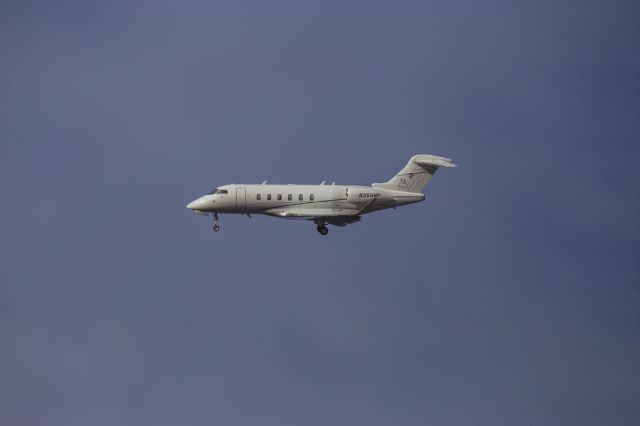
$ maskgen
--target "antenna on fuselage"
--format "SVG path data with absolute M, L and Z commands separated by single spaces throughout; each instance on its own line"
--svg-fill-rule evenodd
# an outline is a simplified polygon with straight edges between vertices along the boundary
M 266 185 L 268 181 L 269 180 L 265 180 L 262 184 L 262 185 Z
M 332 185 L 335 185 L 335 182 L 332 182 Z
M 326 182 L 327 181 L 322 181 L 320 185 L 324 185 Z

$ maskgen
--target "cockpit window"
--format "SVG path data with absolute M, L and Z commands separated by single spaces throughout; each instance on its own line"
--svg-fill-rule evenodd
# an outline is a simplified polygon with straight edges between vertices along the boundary
M 228 194 L 228 191 L 224 189 L 215 189 L 208 194 Z

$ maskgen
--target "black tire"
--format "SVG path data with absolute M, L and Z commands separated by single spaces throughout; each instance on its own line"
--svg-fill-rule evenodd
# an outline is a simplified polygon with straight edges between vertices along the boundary
M 322 225 L 323 226 L 318 226 L 318 228 L 317 229 L 320 234 L 324 236 L 327 235 L 329 230 L 328 229 L 326 226 Z
M 220 228 L 219 225 L 214 225 L 213 227 L 213 231 L 216 232 L 218 232 Z

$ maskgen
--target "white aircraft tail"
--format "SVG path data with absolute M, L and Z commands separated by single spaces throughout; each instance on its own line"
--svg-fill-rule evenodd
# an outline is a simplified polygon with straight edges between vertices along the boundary
M 409 161 L 405 167 L 386 183 L 376 183 L 372 186 L 380 188 L 418 193 L 423 191 L 439 167 L 456 167 L 452 160 L 447 158 L 431 155 L 415 155 Z

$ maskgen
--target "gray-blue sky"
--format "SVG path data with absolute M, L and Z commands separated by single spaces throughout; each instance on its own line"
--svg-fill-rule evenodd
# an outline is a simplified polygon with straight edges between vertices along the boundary
M 307 424 L 506 425 L 523 424 L 637 425 L 640 421 L 640 247 L 638 182 L 640 87 L 640 9 L 636 2 L 449 2 L 272 2 L 140 1 L 113 2 L 61 1 L 4 1 L 0 6 L 0 233 L 0 423 L 34 425 Z M 188 214 L 183 205 L 216 185 L 233 182 L 313 182 L 368 183 L 389 178 L 416 152 L 451 156 L 461 167 L 439 173 L 429 187 L 427 203 L 367 216 L 362 222 L 320 237 L 310 223 L 223 216 L 223 231 L 213 236 L 205 219 Z

